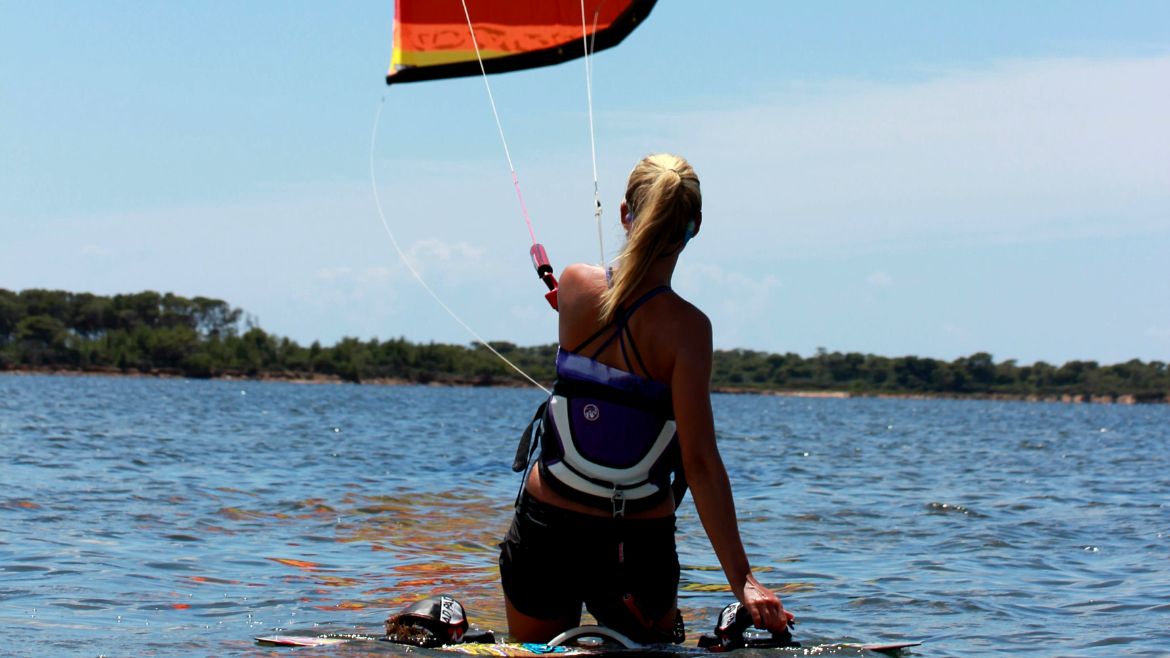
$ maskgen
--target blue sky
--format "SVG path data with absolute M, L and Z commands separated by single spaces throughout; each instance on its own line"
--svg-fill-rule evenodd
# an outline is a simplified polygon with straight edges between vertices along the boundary
M 1170 4 L 1163 2 L 736 2 L 719 4 L 663 0 L 627 42 L 594 58 L 594 110 L 607 252 L 619 246 L 617 207 L 630 166 L 649 151 L 673 151 L 689 157 L 703 179 L 706 224 L 680 263 L 674 286 L 712 316 L 716 346 L 811 354 L 816 348 L 950 359 L 984 350 L 1003 360 L 1170 360 Z M 43 287 L 110 294 L 148 289 L 222 298 L 254 315 L 265 330 L 306 343 L 355 336 L 465 343 L 471 340 L 410 277 L 383 231 L 371 192 L 369 154 L 374 115 L 385 99 L 373 163 L 388 224 L 430 284 L 475 330 L 490 339 L 533 345 L 555 340 L 555 320 L 527 261 L 528 239 L 481 80 L 475 78 L 387 87 L 392 2 L 0 2 L 0 288 Z M 557 265 L 598 259 L 583 65 L 579 62 L 493 77 L 490 81 L 538 236 Z

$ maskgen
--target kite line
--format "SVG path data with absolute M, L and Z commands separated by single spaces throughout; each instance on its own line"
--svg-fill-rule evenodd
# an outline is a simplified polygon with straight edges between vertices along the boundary
M 505 135 L 497 109 L 479 47 L 474 28 L 465 0 L 461 0 L 464 13 L 484 83 L 488 98 L 511 175 L 514 187 L 520 204 L 523 217 L 528 229 L 533 246 L 537 245 L 534 229 L 522 194 L 518 177 L 511 158 Z
M 427 283 L 401 248 L 386 218 L 380 199 L 377 182 L 374 153 L 381 116 L 385 103 L 384 94 L 376 112 L 371 137 L 369 152 L 370 177 L 376 209 L 383 227 L 400 259 L 418 282 L 442 309 L 484 347 L 535 386 L 548 394 L 548 389 L 542 385 L 526 372 L 499 352 L 447 305 Z
M 591 151 L 594 194 L 594 212 L 599 244 L 599 267 L 605 268 L 605 255 L 601 220 L 602 209 L 599 191 L 596 146 L 594 126 L 592 94 L 592 78 L 591 57 L 592 45 L 589 39 L 591 33 L 595 40 L 597 20 L 600 14 L 600 4 L 594 14 L 594 23 L 592 33 L 586 29 L 586 21 L 585 0 L 581 0 L 582 28 L 582 43 L 586 77 L 586 88 Z
M 473 22 L 466 1 L 460 0 L 482 79 L 523 218 L 531 240 L 530 256 L 537 273 L 550 291 L 545 295 L 552 308 L 557 309 L 557 282 L 544 247 L 537 241 L 532 220 L 528 211 L 486 69 Z M 383 227 L 397 253 L 412 275 L 441 308 L 482 345 L 511 368 L 541 390 L 548 391 L 527 373 L 501 354 L 454 312 L 426 282 L 403 251 L 387 221 L 379 196 L 374 159 L 374 152 L 381 115 L 385 104 L 384 95 L 376 113 L 370 142 L 370 175 L 377 211 Z M 604 267 L 605 259 L 596 143 L 592 95 L 592 71 L 591 54 L 596 42 L 596 30 L 601 10 L 600 5 L 594 13 L 592 41 L 587 24 L 585 1 L 581 0 L 582 54 L 585 66 L 587 103 L 594 195 L 594 213 L 599 245 L 599 264 Z

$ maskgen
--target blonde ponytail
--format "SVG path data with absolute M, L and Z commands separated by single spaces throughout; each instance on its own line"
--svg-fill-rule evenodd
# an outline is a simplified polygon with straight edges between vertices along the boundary
M 604 324 L 611 321 L 617 309 L 637 286 L 657 259 L 680 251 L 701 211 L 701 195 L 698 178 L 690 164 L 683 158 L 670 154 L 649 155 L 636 165 L 629 176 L 625 198 L 632 221 L 626 243 L 618 257 L 619 265 L 615 269 L 610 288 L 603 293 L 599 320 Z

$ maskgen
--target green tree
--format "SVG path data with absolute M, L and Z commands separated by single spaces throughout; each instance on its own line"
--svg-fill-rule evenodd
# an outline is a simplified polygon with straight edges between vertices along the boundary
M 980 352 L 959 360 L 954 364 L 964 370 L 973 390 L 984 392 L 990 390 L 996 379 L 996 368 L 991 354 L 984 352 Z
M 226 337 L 236 335 L 242 313 L 241 309 L 234 309 L 224 301 L 199 296 L 192 299 L 195 328 L 204 336 L 211 336 Z
M 145 347 L 151 363 L 155 368 L 183 369 L 189 357 L 195 354 L 200 346 L 198 336 L 194 330 L 185 326 L 172 326 L 155 329 L 147 334 Z
M 21 320 L 15 328 L 14 339 L 22 362 L 31 365 L 76 365 L 76 353 L 69 344 L 69 334 L 63 322 L 56 318 L 44 315 L 31 315 Z
M 83 337 L 94 338 L 101 335 L 105 332 L 116 327 L 116 316 L 113 303 L 109 298 L 85 293 L 74 296 L 74 302 L 68 325 Z
M 38 289 L 29 289 L 19 293 L 28 316 L 47 316 L 63 322 L 67 321 L 71 304 L 69 293 L 62 291 Z
M 18 323 L 26 314 L 24 305 L 19 295 L 5 289 L 0 289 L 0 346 L 5 345 L 9 340 Z

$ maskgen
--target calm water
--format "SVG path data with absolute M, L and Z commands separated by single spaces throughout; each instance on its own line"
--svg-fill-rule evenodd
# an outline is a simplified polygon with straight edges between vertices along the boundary
M 532 390 L 377 387 L 74 377 L 0 376 L 0 621 L 6 630 L 3 654 L 36 656 L 383 655 L 406 652 L 384 646 L 352 645 L 316 652 L 255 647 L 252 636 L 282 630 L 376 632 L 387 613 L 428 592 L 457 592 L 481 626 L 503 629 L 494 547 L 507 525 L 518 478 L 508 470 L 519 431 L 541 396 Z M 915 656 L 1170 656 L 1170 407 L 1085 406 L 961 401 L 836 400 L 717 395 L 715 402 L 721 447 L 734 483 L 749 556 L 800 619 L 796 637 L 809 646 L 840 641 L 923 640 Z M 683 590 L 680 601 L 691 633 L 706 631 L 729 597 L 689 500 L 679 513 Z

